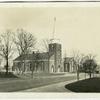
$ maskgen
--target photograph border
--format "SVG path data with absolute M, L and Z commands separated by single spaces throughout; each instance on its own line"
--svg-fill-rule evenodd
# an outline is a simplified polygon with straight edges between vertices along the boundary
M 71 97 L 71 100 L 75 100 L 76 97 L 77 98 L 82 98 L 80 99 L 84 98 L 88 98 L 86 99 L 91 98 L 99 98 L 100 97 L 98 92 L 98 94 L 94 93 L 94 97 L 92 94 L 91 96 L 91 93 L 86 94 L 82 93 L 83 94 L 79 93 L 78 92 L 78 96 L 77 93 L 73 94 L 75 93 L 71 94 L 73 93 L 68 93 L 68 94 L 66 97 L 66 94 L 64 93 L 56 93 L 58 94 L 54 93 L 55 94 L 49 93 L 51 94 L 47 93 L 46 94 L 44 93 L 32 93 L 34 94 L 30 93 L 29 95 L 29 93 L 14 93 L 14 95 L 9 93 L 2 93 L 4 94 L 0 93 L 1 100 L 3 99 L 10 100 L 11 99 L 18 100 L 18 98 L 22 99 L 26 99 L 29 100 L 29 98 L 32 100 L 33 98 L 31 97 L 35 96 L 35 98 L 39 98 L 39 100 L 42 98 L 42 99 L 45 97 L 42 97 L 46 95 L 45 99 L 46 97 L 46 99 L 49 98 L 49 100 L 51 100 L 49 97 L 53 96 L 54 100 L 56 99 L 54 98 L 59 98 L 60 96 L 60 99 L 65 98 L 65 100 L 66 100 L 66 98 L 68 95 L 69 100 L 70 100 Z M 46 1 L 42 0 L 37 1 L 39 0 L 28 0 L 30 1 L 26 0 L 16 0 L 8 1 L 2 0 L 1 2 L 0 0 L 0 4 L 8 4 L 8 3 L 13 5 L 14 4 L 21 3 L 19 4 L 33 3 L 31 4 L 37 3 L 35 4 L 40 3 L 42 4 L 47 3 L 47 4 L 54 3 L 58 3 L 56 4 L 63 3 L 100 3 L 100 1 L 96 0 L 89 0 L 91 1 L 87 0 L 88 1 L 84 0 L 78 0 L 80 1 L 76 0 L 44 0 Z M 25 98 L 24 95 L 24 94 L 25 94 Z M 64 94 L 64 96 L 62 95 Z M 74 99 L 72 99 L 73 97 Z

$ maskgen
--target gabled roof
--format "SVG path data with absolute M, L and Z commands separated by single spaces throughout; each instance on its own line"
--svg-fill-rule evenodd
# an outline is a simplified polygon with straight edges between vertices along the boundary
M 45 59 L 46 60 L 47 58 L 47 61 L 49 57 L 48 52 L 43 52 L 45 53 L 37 53 L 29 54 L 25 55 L 27 54 L 23 55 L 22 55 L 16 58 L 14 61 L 20 61 L 24 59 L 27 60 L 38 60 L 36 59 L 40 60 L 43 59 L 41 60 Z

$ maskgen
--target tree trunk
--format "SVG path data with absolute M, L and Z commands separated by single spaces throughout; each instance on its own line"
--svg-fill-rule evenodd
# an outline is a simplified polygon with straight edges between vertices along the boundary
M 79 64 L 77 67 L 77 81 L 79 81 Z
M 23 71 L 24 73 L 26 68 L 25 67 L 25 59 L 24 61 L 24 69 Z
M 93 78 L 94 76 L 94 71 L 93 73 Z
M 6 67 L 5 65 L 6 69 L 6 75 L 8 75 L 8 67 L 9 67 L 8 63 L 8 59 L 6 59 Z
M 77 70 L 77 79 L 79 82 L 79 72 Z
M 25 67 L 25 58 L 24 60 L 24 64 L 23 62 L 24 66 L 23 64 L 22 74 L 24 74 L 26 68 Z
M 31 76 L 33 79 L 33 74 L 34 68 L 33 64 L 29 65 L 31 66 L 31 73 L 32 71 Z
M 31 77 L 33 78 L 33 71 L 32 69 Z
M 26 53 L 22 54 L 25 55 L 24 60 L 23 58 L 24 64 L 24 68 L 22 72 L 23 75 L 26 69 L 26 62 L 27 54 Z
M 50 68 L 49 63 L 49 51 L 48 53 L 48 72 L 50 72 L 50 69 L 49 66 Z M 43 65 L 43 67 L 44 67 L 44 66 Z
M 91 77 L 91 71 L 90 73 L 90 79 Z
M 86 78 L 86 71 L 85 73 L 85 80 Z

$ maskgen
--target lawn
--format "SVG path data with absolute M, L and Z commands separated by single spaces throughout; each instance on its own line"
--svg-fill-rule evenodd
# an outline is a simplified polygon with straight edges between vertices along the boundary
M 65 85 L 67 86 L 64 87 L 74 92 L 100 92 L 100 78 L 90 78 L 92 79 L 88 79 L 75 82 Z
M 54 83 L 67 81 L 70 80 L 74 79 L 77 77 L 70 76 L 64 77 L 66 76 L 61 77 L 60 78 L 58 74 L 58 77 L 51 77 L 45 78 L 39 77 L 41 78 L 37 77 L 39 78 L 32 78 L 34 79 L 31 78 L 27 79 L 29 78 L 25 79 L 21 78 L 17 78 L 13 79 L 15 78 L 9 78 L 11 79 L 7 78 L 2 81 L 2 79 L 0 79 L 0 92 L 12 92 L 28 89 L 38 87 L 50 84 Z

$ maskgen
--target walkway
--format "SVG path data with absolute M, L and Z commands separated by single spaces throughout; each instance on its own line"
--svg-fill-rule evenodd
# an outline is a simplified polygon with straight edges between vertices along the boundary
M 52 84 L 39 87 L 30 89 L 19 91 L 20 92 L 73 92 L 65 88 L 65 85 L 73 82 L 78 81 L 76 79 L 72 80 L 73 79 L 63 82 L 55 83 Z M 80 76 L 81 76 L 81 80 L 85 78 L 84 77 L 82 73 Z M 65 76 L 67 76 L 66 74 Z M 69 74 L 68 76 L 70 76 Z M 75 74 L 74 73 L 74 75 L 75 75 Z M 72 74 L 72 76 L 73 76 L 73 75 Z
M 52 84 L 40 87 L 29 89 L 21 91 L 19 92 L 70 92 L 72 91 L 68 90 L 64 87 L 65 85 L 75 81 L 77 80 L 72 80 L 70 81 L 62 82 L 54 84 Z

